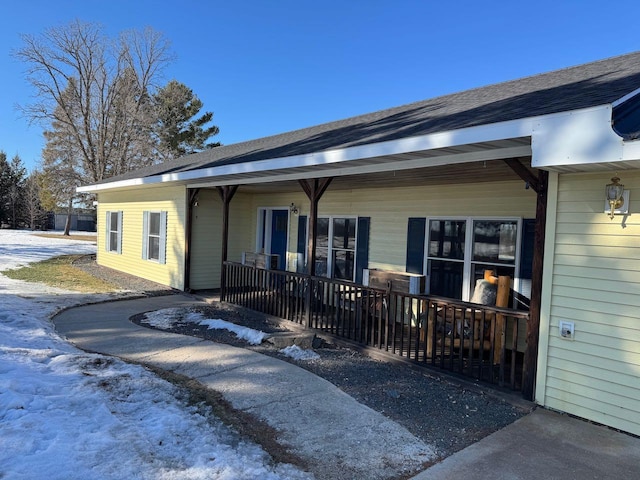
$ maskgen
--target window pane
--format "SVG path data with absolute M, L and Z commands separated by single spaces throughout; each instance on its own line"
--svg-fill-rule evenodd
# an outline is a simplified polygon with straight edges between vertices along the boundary
M 149 235 L 154 235 L 159 236 L 160 234 L 160 213 L 158 212 L 150 212 L 149 215 Z
M 429 245 L 428 256 L 433 257 L 464 260 L 466 221 L 436 220 L 431 220 L 429 224 Z
M 337 250 L 333 252 L 333 278 L 353 281 L 354 263 L 354 252 L 347 250 Z
M 117 232 L 111 231 L 109 234 L 109 251 L 116 252 L 118 251 L 118 234 Z
M 111 212 L 110 231 L 112 231 L 117 232 L 118 228 L 118 212 Z
M 159 260 L 159 246 L 160 242 L 158 237 L 149 237 L 148 242 L 148 258 L 151 259 L 155 260 Z
M 490 270 L 493 272 L 493 276 L 510 276 L 513 280 L 515 270 L 513 266 L 496 265 L 474 264 L 472 262 L 471 269 L 471 298 L 473 298 L 478 280 L 484 279 L 485 270 Z
M 463 272 L 464 264 L 461 262 L 456 262 L 437 260 L 429 260 L 429 278 L 430 294 L 440 296 L 458 299 L 462 299 Z
M 473 260 L 478 261 L 494 263 L 514 264 L 516 253 L 517 223 L 514 221 L 474 221 L 473 254 Z
M 329 218 L 317 218 L 317 226 L 316 255 L 316 276 L 327 276 L 328 242 Z
M 355 250 L 355 219 L 337 218 L 333 220 L 333 239 L 332 244 L 333 248 L 337 248 Z

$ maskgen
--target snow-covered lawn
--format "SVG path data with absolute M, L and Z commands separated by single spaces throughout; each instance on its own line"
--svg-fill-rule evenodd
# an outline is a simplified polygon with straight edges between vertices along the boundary
M 12 280 L 0 274 L 0 478 L 5 479 L 191 479 L 294 479 L 311 477 L 288 465 L 272 465 L 268 456 L 258 446 L 245 442 L 219 422 L 196 407 L 187 405 L 175 387 L 143 369 L 109 357 L 84 353 L 66 342 L 53 330 L 49 317 L 60 308 L 100 298 Z M 35 237 L 30 232 L 0 230 L 0 271 L 62 254 L 95 252 L 95 246 L 87 242 Z

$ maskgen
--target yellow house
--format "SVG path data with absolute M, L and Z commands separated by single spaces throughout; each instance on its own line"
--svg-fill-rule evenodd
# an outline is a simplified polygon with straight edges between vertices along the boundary
M 447 362 L 467 372 L 494 368 L 536 403 L 639 435 L 640 431 L 640 226 L 635 201 L 640 195 L 640 51 L 623 56 L 463 92 L 262 139 L 216 148 L 78 189 L 98 195 L 98 263 L 182 290 L 232 288 L 230 300 L 242 301 L 249 276 L 253 288 L 272 288 L 256 305 L 273 300 L 275 290 L 283 312 L 300 299 L 311 299 L 311 285 L 295 291 L 304 282 L 327 280 L 317 298 L 327 302 L 364 344 L 386 336 L 385 350 L 404 352 L 413 360 L 445 365 L 445 349 L 452 355 Z M 400 315 L 409 319 L 385 324 L 394 331 L 360 329 L 365 314 L 381 323 L 381 304 L 389 316 L 392 283 L 380 302 L 372 282 L 382 273 L 394 272 L 393 282 L 408 281 Z M 486 271 L 510 281 L 507 308 L 478 306 L 478 291 Z M 492 315 L 491 338 L 475 330 Z M 448 304 L 469 317 L 447 319 Z M 505 328 L 495 319 L 508 318 Z

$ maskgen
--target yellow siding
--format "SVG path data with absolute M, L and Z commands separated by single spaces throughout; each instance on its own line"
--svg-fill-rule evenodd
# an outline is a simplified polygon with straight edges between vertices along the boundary
M 184 187 L 162 187 L 158 188 L 147 188 L 134 191 L 100 193 L 98 197 L 97 225 L 98 233 L 97 258 L 99 264 L 179 289 L 184 289 L 184 258 L 186 193 Z M 142 259 L 143 232 L 143 211 L 167 211 L 166 265 Z M 105 221 L 107 211 L 122 211 L 122 254 L 105 251 Z
M 382 189 L 378 188 L 334 191 L 329 188 L 320 201 L 318 208 L 320 216 L 334 215 L 371 217 L 369 268 L 404 271 L 406 266 L 406 240 L 408 217 L 457 216 L 518 217 L 535 218 L 535 193 L 531 190 L 525 190 L 522 181 L 510 182 L 456 185 L 454 194 L 451 187 L 435 186 L 425 186 Z M 301 191 L 292 193 L 255 195 L 252 200 L 253 220 L 252 237 L 255 243 L 256 212 L 259 207 L 287 208 L 293 201 L 298 207 L 301 215 L 309 215 L 309 201 Z M 297 220 L 291 220 L 288 246 L 289 270 L 296 269 L 294 264 L 297 236 Z M 500 200 L 496 199 L 496 192 L 500 192 Z
M 612 173 L 560 175 L 557 196 L 557 221 L 553 243 L 552 272 L 545 270 L 545 282 L 550 282 L 550 295 L 542 311 L 548 311 L 547 324 L 541 325 L 541 334 L 546 334 L 541 343 L 548 355 L 539 364 L 544 369 L 536 397 L 544 405 L 636 434 L 640 434 L 640 220 L 637 207 L 640 196 L 640 171 L 619 172 L 626 189 L 630 190 L 630 207 L 628 216 L 617 215 L 612 221 L 604 212 L 604 185 L 609 182 Z M 575 341 L 560 338 L 558 325 L 561 320 L 575 322 Z
M 198 206 L 193 208 L 192 225 L 190 288 L 197 290 L 219 288 L 220 284 L 223 204 L 217 191 L 212 189 L 202 189 L 198 194 Z M 255 243 L 251 230 L 251 225 L 256 214 L 250 211 L 249 197 L 239 191 L 234 197 L 230 205 L 229 224 L 228 257 L 230 261 L 241 261 L 242 251 L 253 251 Z

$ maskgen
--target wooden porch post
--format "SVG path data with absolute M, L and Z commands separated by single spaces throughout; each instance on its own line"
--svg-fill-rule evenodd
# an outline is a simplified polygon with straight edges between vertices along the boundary
M 185 292 L 190 290 L 190 278 L 191 250 L 192 228 L 192 218 L 194 202 L 197 195 L 200 189 L 189 189 L 187 192 L 187 208 L 185 230 L 185 242 L 184 287 Z
M 302 180 L 298 180 L 301 186 L 310 201 L 310 209 L 308 221 L 309 223 L 309 232 L 307 262 L 307 273 L 312 276 L 315 276 L 316 241 L 317 237 L 317 208 L 319 200 L 325 192 L 332 180 L 332 176 L 328 178 L 316 179 L 312 181 Z
M 318 202 L 332 181 L 332 177 L 315 179 L 313 181 L 299 180 L 301 186 L 310 201 L 310 208 L 308 221 L 309 229 L 307 264 L 306 272 L 311 277 L 315 276 L 316 272 L 316 251 L 317 229 L 317 212 Z M 312 295 L 312 281 L 310 277 L 305 300 L 306 306 L 307 324 L 308 328 L 312 326 L 312 304 L 313 300 Z
M 534 250 L 532 264 L 532 275 L 530 309 L 530 317 L 527 323 L 526 336 L 526 349 L 525 353 L 522 391 L 525 399 L 533 401 L 535 394 L 535 383 L 537 368 L 537 360 L 539 344 L 539 335 L 543 270 L 548 191 L 548 171 L 539 170 L 538 176 L 535 231 L 534 236 Z
M 228 251 L 228 241 L 229 219 L 229 204 L 237 190 L 238 186 L 234 185 L 235 186 L 226 186 L 216 187 L 223 203 L 223 215 L 222 238 L 221 272 L 220 281 L 221 299 L 223 302 L 225 298 L 226 278 L 226 272 L 224 263 L 227 261 Z

